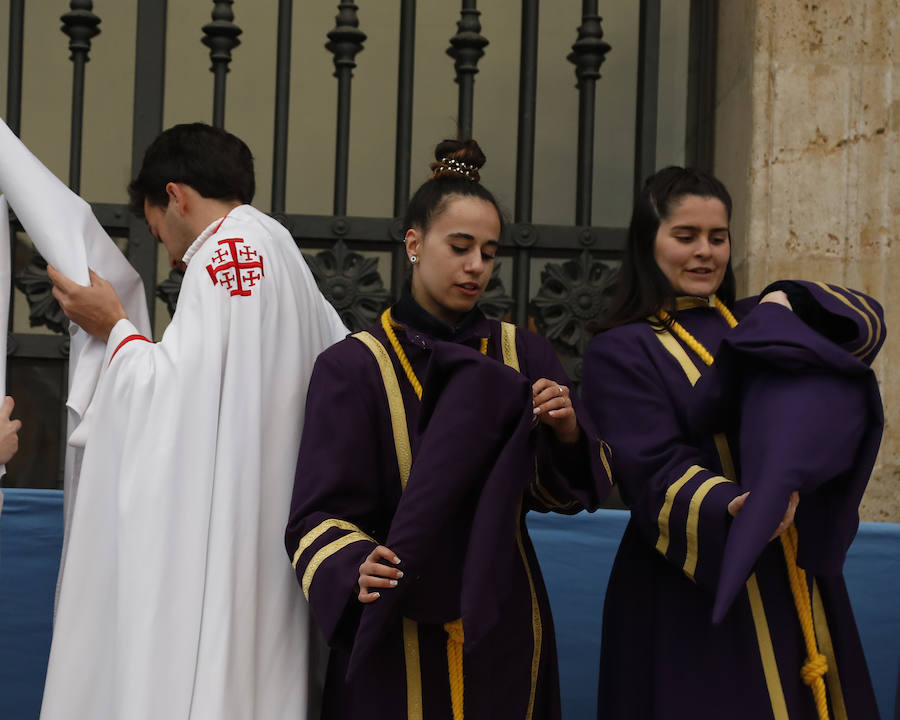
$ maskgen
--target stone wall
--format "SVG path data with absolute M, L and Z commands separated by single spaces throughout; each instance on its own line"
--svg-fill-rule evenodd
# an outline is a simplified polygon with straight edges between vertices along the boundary
M 734 194 L 734 260 L 741 293 L 757 292 L 769 281 L 781 278 L 817 279 L 850 286 L 874 296 L 885 306 L 887 324 L 892 330 L 876 364 L 884 401 L 886 425 L 881 453 L 860 511 L 864 520 L 900 521 L 900 269 L 897 265 L 900 202 L 898 130 L 900 126 L 900 75 L 896 53 L 900 0 L 821 0 L 817 3 L 794 0 L 724 0 L 720 2 L 716 126 L 716 171 Z

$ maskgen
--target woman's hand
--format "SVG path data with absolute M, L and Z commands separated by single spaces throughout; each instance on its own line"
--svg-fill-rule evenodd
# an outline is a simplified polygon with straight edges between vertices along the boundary
M 771 536 L 770 541 L 778 537 L 786 531 L 793 523 L 795 513 L 799 500 L 799 493 L 795 490 L 791 495 L 786 512 L 772 537 Z M 749 491 L 733 499 L 728 506 L 728 513 L 735 518 L 742 508 L 749 494 Z
M 9 419 L 14 406 L 14 402 L 12 396 L 6 396 L 0 407 L 0 463 L 5 463 L 12 459 L 18 449 L 18 432 L 21 427 L 21 422 L 18 420 Z
M 542 377 L 533 384 L 533 400 L 534 414 L 537 419 L 551 428 L 560 442 L 567 443 L 574 443 L 580 438 L 580 430 L 575 413 L 569 394 L 569 388 L 556 382 Z
M 400 559 L 396 556 L 394 552 L 385 546 L 379 545 L 369 554 L 364 562 L 359 566 L 358 593 L 358 600 L 362 603 L 372 603 L 380 597 L 380 592 L 371 590 L 371 588 L 387 588 L 397 586 L 399 579 L 403 577 L 402 571 L 379 562 L 382 558 L 396 565 L 400 563 Z
M 760 303 L 771 302 L 780 304 L 793 311 L 793 309 L 786 293 L 780 290 L 776 290 L 768 293 L 760 299 Z

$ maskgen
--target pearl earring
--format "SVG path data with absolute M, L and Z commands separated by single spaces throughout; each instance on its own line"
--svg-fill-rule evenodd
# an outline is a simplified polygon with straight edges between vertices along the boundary
M 417 256 L 415 255 L 411 255 L 409 258 L 411 263 L 414 264 L 418 263 L 417 262 Z

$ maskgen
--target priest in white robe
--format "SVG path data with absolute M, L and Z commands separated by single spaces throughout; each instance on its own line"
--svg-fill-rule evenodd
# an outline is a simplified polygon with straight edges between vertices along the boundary
M 293 239 L 281 225 L 249 205 L 254 190 L 252 158 L 246 145 L 234 136 L 201 123 L 171 127 L 149 147 L 139 176 L 129 187 L 132 209 L 144 215 L 152 232 L 167 248 L 173 265 L 187 266 L 176 311 L 161 341 L 154 344 L 130 322 L 111 285 L 93 273 L 88 288 L 51 269 L 55 295 L 71 320 L 106 344 L 105 369 L 85 419 L 88 427 L 41 713 L 41 719 L 144 720 L 258 720 L 306 718 L 308 621 L 306 605 L 283 555 L 282 534 L 288 511 L 308 382 L 316 355 L 348 332 L 320 292 Z

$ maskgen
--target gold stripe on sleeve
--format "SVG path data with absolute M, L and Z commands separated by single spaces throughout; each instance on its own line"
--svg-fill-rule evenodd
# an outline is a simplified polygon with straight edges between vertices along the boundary
M 852 353 L 855 356 L 860 357 L 865 354 L 864 349 L 869 348 L 873 338 L 873 329 L 871 321 L 865 312 L 861 310 L 854 305 L 843 295 L 838 292 L 834 289 L 823 282 L 816 282 L 815 284 L 836 298 L 849 307 L 861 316 L 865 322 L 867 329 L 868 335 L 866 340 L 861 347 Z
M 364 541 L 368 541 L 373 542 L 371 538 L 364 533 L 360 532 L 352 532 L 337 539 L 329 543 L 316 552 L 311 559 L 304 573 L 302 580 L 302 589 L 308 601 L 309 597 L 309 589 L 315 574 L 321 564 L 327 559 L 345 547 L 353 543 Z
M 827 659 L 828 667 L 826 675 L 828 691 L 835 720 L 849 720 L 845 704 L 834 650 L 823 602 L 817 583 L 813 579 L 813 608 L 815 631 L 819 647 Z
M 690 359 L 682 345 L 666 329 L 659 332 L 655 332 L 656 337 L 665 348 L 676 360 L 680 365 L 685 373 L 691 385 L 695 385 L 701 374 L 694 363 Z
M 505 322 L 501 322 L 501 345 L 504 363 L 508 366 L 520 372 L 520 368 L 515 340 L 516 336 L 516 326 L 510 323 Z
M 377 361 L 381 372 L 388 401 L 391 418 L 402 489 L 405 490 L 410 473 L 412 458 L 404 405 L 395 370 L 386 349 L 374 336 L 364 331 L 352 335 L 367 346 Z
M 860 351 L 864 356 L 870 349 L 876 347 L 882 337 L 883 327 L 882 322 L 878 314 L 871 306 L 868 302 L 866 296 L 855 291 L 849 290 L 847 291 L 862 304 L 871 315 L 875 322 L 876 327 L 871 347 L 866 346 Z
M 685 574 L 693 581 L 698 559 L 699 542 L 698 531 L 701 504 L 703 500 L 710 490 L 718 484 L 730 482 L 727 478 L 716 476 L 705 480 L 696 490 L 690 502 L 686 526 L 687 548 L 684 570 Z
M 609 455 L 611 455 L 611 448 L 606 442 L 601 440 L 600 447 L 600 457 L 609 481 L 610 485 L 614 485 L 613 477 L 609 460 Z
M 302 554 L 316 540 L 329 529 L 334 528 L 350 531 L 362 532 L 360 528 L 354 524 L 346 521 L 334 518 L 330 518 L 322 522 L 302 537 L 300 541 L 297 549 L 293 556 L 292 565 L 295 569 Z
M 669 541 L 669 519 L 676 495 L 681 488 L 696 475 L 704 469 L 700 466 L 696 465 L 692 465 L 679 479 L 669 486 L 666 492 L 664 502 L 658 517 L 658 522 L 660 534 L 655 548 L 662 554 L 665 555 L 668 549 Z
M 727 479 L 733 482 L 737 482 L 737 477 L 732 456 L 728 442 L 727 437 L 724 433 L 718 433 L 714 435 L 714 439 L 722 468 L 723 474 Z
M 750 576 L 746 584 L 763 667 L 764 675 L 769 695 L 774 720 L 789 720 L 783 689 L 781 682 L 771 636 L 755 573 Z
M 404 617 L 402 620 L 404 653 L 406 676 L 407 702 L 407 720 L 423 720 L 422 684 L 421 679 L 420 653 L 418 631 L 418 624 L 414 621 Z

